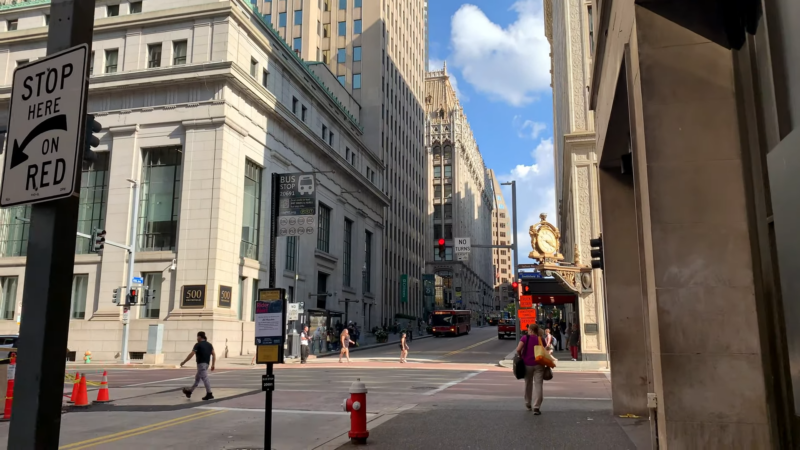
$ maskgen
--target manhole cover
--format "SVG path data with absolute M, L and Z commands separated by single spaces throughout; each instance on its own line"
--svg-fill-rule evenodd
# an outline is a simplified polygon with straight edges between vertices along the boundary
M 426 390 L 438 389 L 436 388 L 438 387 L 429 386 L 412 386 L 411 389 Z

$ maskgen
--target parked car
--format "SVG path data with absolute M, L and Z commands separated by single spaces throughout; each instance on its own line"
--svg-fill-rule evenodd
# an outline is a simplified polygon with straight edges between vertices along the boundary
M 9 351 L 4 351 L 1 349 L 8 348 L 17 348 L 16 346 L 20 335 L 0 335 L 0 359 L 4 359 L 9 357 Z

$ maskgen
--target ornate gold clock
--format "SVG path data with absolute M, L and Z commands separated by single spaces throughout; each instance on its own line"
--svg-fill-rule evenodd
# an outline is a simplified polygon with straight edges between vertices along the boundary
M 560 231 L 546 220 L 547 214 L 543 212 L 540 216 L 541 221 L 530 227 L 529 234 L 531 238 L 531 243 L 533 251 L 529 254 L 529 258 L 540 260 L 540 262 L 560 261 L 564 259 L 563 255 L 559 253 L 560 245 Z

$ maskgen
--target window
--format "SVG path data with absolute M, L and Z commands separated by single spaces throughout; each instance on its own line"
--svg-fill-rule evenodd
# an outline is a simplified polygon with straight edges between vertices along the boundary
M 71 295 L 71 319 L 85 319 L 86 302 L 88 282 L 88 275 L 74 275 L 73 277 Z
M 452 192 L 453 188 L 452 185 L 448 184 L 445 184 L 444 189 L 444 193 L 445 199 L 449 199 L 452 198 Z
M 372 233 L 368 231 L 365 231 L 365 258 L 363 278 L 363 293 L 371 292 L 371 282 L 372 240 Z
M 109 152 L 96 152 L 97 158 L 93 163 L 84 162 L 81 183 L 77 228 L 78 232 L 90 235 L 94 229 L 103 230 L 104 226 L 109 182 Z M 76 254 L 89 254 L 93 246 L 90 238 L 76 237 Z
M 353 29 L 353 34 L 361 34 L 362 32 L 362 20 L 354 20 Z
M 358 46 L 353 48 L 353 61 L 361 61 L 362 59 L 362 47 Z
M 327 126 L 323 125 L 322 126 L 322 138 L 323 140 L 327 140 L 327 135 L 328 131 L 327 130 Z
M 444 177 L 447 178 L 451 178 L 452 176 L 452 166 L 450 165 L 445 165 L 444 168 Z
M 361 75 L 360 73 L 358 74 L 353 74 L 353 89 L 360 89 L 361 87 Z
M 452 205 L 444 205 L 444 216 L 445 220 L 448 219 L 452 219 Z
M 433 159 L 436 160 L 440 160 L 441 158 L 441 147 L 435 146 L 432 151 Z
M 284 11 L 283 13 L 279 13 L 279 27 L 286 27 L 287 19 L 287 15 Z
M 441 218 L 441 205 L 434 205 L 434 214 L 433 216 L 434 220 L 440 220 Z
M 332 209 L 319 202 L 318 234 L 317 241 L 317 249 L 328 253 L 330 249 L 330 224 L 331 210 Z
M 293 39 L 293 50 L 298 51 L 298 52 L 302 51 L 302 38 L 298 37 L 297 37 Z
M 452 159 L 452 147 L 449 145 L 448 145 L 444 147 L 444 156 L 443 154 L 444 159 Z
M 318 272 L 317 279 L 317 294 L 323 294 L 327 293 L 327 284 L 328 274 Z M 321 295 L 316 297 L 317 299 L 316 303 L 318 309 L 327 309 L 327 297 Z
M 18 28 L 18 20 L 14 19 L 16 20 L 8 20 L 7 23 L 7 30 L 10 31 L 16 31 Z
M 182 154 L 180 146 L 143 149 L 142 181 L 140 195 L 139 217 L 137 246 L 139 250 L 146 251 L 175 250 L 175 245 L 178 217 L 180 210 L 181 176 L 181 164 Z
M 158 319 L 160 315 L 160 309 L 162 285 L 163 277 L 161 272 L 143 273 L 144 285 L 150 289 L 151 293 L 150 301 L 140 309 L 140 317 L 143 319 Z
M 271 19 L 271 14 L 266 14 L 264 17 L 265 22 L 269 24 L 272 24 Z
M 506 214 L 504 213 L 500 213 L 499 216 L 501 218 L 505 218 L 506 216 Z
M 118 16 L 119 14 L 119 5 L 107 5 L 107 17 L 111 17 Z
M 358 8 L 362 7 L 362 0 L 354 0 L 354 8 Z
M 114 49 L 112 50 L 105 50 L 105 60 L 106 62 L 105 67 L 105 73 L 113 73 L 117 72 L 118 50 Z
M 499 237 L 506 237 L 506 232 L 499 232 Z
M 323 50 L 322 53 L 322 62 L 326 64 L 328 64 L 330 61 L 330 51 L 328 50 Z
M 302 25 L 302 10 L 295 10 L 294 13 L 294 25 Z
M 237 307 L 237 319 L 242 321 L 243 315 L 243 309 L 244 289 L 246 277 L 240 277 L 238 284 Z
M 346 22 L 338 22 L 338 36 L 346 36 Z
M 304 123 L 306 120 L 307 113 L 307 109 L 305 106 L 301 106 L 301 119 Z
M 262 80 L 261 82 L 263 87 L 266 88 L 267 88 L 268 83 L 268 79 L 269 73 L 265 68 L 262 72 Z
M 242 238 L 240 252 L 240 256 L 256 260 L 259 260 L 259 237 L 261 194 L 262 168 L 249 160 L 245 161 L 245 172 L 242 225 Z
M 502 222 L 499 224 L 500 228 L 504 228 L 506 227 L 506 223 Z
M 292 102 L 292 113 L 296 115 L 297 113 L 297 107 L 299 102 L 297 98 L 293 97 Z
M 258 286 L 259 280 L 253 278 L 252 282 L 251 295 L 251 314 L 250 321 L 255 321 L 255 305 L 258 298 Z
M 343 286 L 351 287 L 352 247 L 352 233 L 353 223 L 351 220 L 345 219 L 344 228 L 343 245 L 344 243 L 343 252 Z
M 148 46 L 148 68 L 156 68 L 161 66 L 162 44 L 154 44 Z
M 143 2 L 139 1 L 137 2 L 133 2 L 129 3 L 130 13 L 130 14 L 134 14 L 141 13 L 142 11 L 142 3 Z
M 181 65 L 187 63 L 187 41 L 178 41 L 173 43 L 173 65 Z
M 334 134 L 332 130 L 329 134 L 329 137 L 328 142 L 330 146 L 333 146 L 334 144 Z
M 330 9 L 329 4 L 329 0 L 323 0 L 323 11 L 329 11 Z
M 340 63 L 345 63 L 346 61 L 346 49 L 342 48 L 337 49 L 337 62 Z
M 346 81 L 346 77 L 345 75 L 341 75 L 337 77 L 337 79 L 342 86 L 345 86 Z
M 2 319 L 9 320 L 15 320 L 15 310 L 17 293 L 18 277 L 0 277 L 0 296 L 2 296 Z
M 293 272 L 295 271 L 295 260 L 297 245 L 297 236 L 287 236 L 287 242 L 285 260 L 285 270 Z
M 587 5 L 588 11 L 587 17 L 588 21 L 588 30 L 590 50 L 590 55 L 593 55 L 594 47 L 593 24 L 593 14 L 592 5 Z
M 95 57 L 95 53 L 96 52 L 92 51 L 89 63 L 89 73 L 90 75 L 93 74 L 94 61 Z
M 347 7 L 347 0 L 339 0 L 339 9 L 342 10 L 346 9 Z
M 323 38 L 327 38 L 330 37 L 330 24 L 327 24 L 327 23 L 323 25 Z
M 45 26 L 49 26 L 50 16 L 49 14 L 45 14 L 44 17 L 44 24 Z
M 26 256 L 30 224 L 29 220 L 31 216 L 31 205 L 25 205 L 0 209 L 0 247 L 0 256 L 5 257 Z
M 433 167 L 434 179 L 440 179 L 441 177 L 441 166 L 435 166 Z M 436 189 L 437 191 L 439 190 L 437 189 Z
M 345 158 L 349 163 L 350 159 L 350 151 L 349 147 L 346 147 L 346 153 Z
M 251 57 L 250 68 L 250 75 L 254 78 L 256 78 L 257 71 L 258 69 L 258 61 L 252 58 Z

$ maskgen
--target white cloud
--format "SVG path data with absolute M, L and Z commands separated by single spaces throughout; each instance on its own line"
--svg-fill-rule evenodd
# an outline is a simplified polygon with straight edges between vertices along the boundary
M 512 124 L 520 138 L 537 139 L 541 132 L 547 130 L 547 125 L 541 122 L 537 122 L 530 120 L 523 120 L 521 116 L 517 115 L 512 119 Z
M 508 173 L 497 176 L 503 182 L 516 180 L 517 211 L 520 219 L 517 223 L 518 228 L 519 258 L 519 263 L 531 263 L 527 255 L 531 252 L 530 239 L 528 232 L 529 227 L 539 222 L 539 213 L 548 213 L 548 221 L 557 225 L 555 198 L 554 176 L 553 143 L 553 138 L 541 139 L 537 147 L 529 154 L 533 161 L 529 164 L 519 164 Z M 503 194 L 507 205 L 511 210 L 511 186 L 503 186 Z
M 458 98 L 462 103 L 469 101 L 469 97 L 468 97 L 462 92 L 460 90 L 458 86 L 458 81 L 452 70 L 448 68 L 448 74 L 450 83 L 455 93 Z M 429 61 L 429 70 L 432 71 L 442 70 L 445 61 L 434 58 L 430 58 Z
M 538 93 L 550 89 L 550 46 L 544 34 L 544 17 L 541 0 L 519 0 L 510 8 L 517 13 L 517 20 L 506 28 L 494 23 L 475 5 L 465 4 L 453 15 L 451 25 L 452 62 L 460 71 L 465 80 L 476 90 L 488 94 L 491 98 L 503 101 L 515 106 L 523 106 L 536 100 Z

